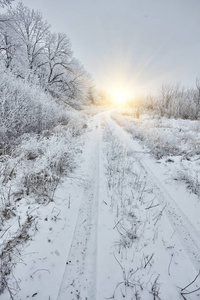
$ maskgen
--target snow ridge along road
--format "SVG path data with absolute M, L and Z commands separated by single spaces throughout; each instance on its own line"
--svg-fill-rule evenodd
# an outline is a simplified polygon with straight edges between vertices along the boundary
M 187 217 L 182 211 L 173 198 L 148 165 L 148 159 L 146 159 L 142 151 L 138 151 L 138 144 L 133 141 L 127 132 L 120 127 L 115 121 L 110 118 L 110 114 L 107 114 L 109 124 L 115 133 L 121 141 L 137 155 L 137 160 L 141 167 L 145 170 L 153 185 L 157 189 L 157 193 L 158 193 L 161 200 L 164 200 L 164 210 L 177 236 L 197 271 L 200 271 L 200 232 L 195 228 L 191 222 Z M 140 153 L 140 155 L 137 154 Z
M 89 182 L 83 193 L 73 238 L 64 273 L 59 293 L 57 300 L 94 299 L 96 298 L 96 268 L 97 238 L 98 216 L 99 192 L 99 165 L 100 131 L 100 117 L 98 113 L 93 119 L 89 125 L 89 129 L 91 126 L 91 131 L 88 136 L 86 148 L 86 158 L 85 167 L 86 174 L 84 175 Z

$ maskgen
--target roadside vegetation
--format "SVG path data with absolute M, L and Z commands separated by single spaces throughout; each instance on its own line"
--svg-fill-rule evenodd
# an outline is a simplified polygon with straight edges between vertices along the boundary
M 106 170 L 107 184 L 107 191 L 109 202 L 107 203 L 110 214 L 110 218 L 114 220 L 113 232 L 114 240 L 110 241 L 112 244 L 113 259 L 121 272 L 121 281 L 117 282 L 112 293 L 107 299 L 113 299 L 117 300 L 124 299 L 168 299 L 169 295 L 176 299 L 197 299 L 199 295 L 199 273 L 195 273 L 195 268 L 193 271 L 193 279 L 185 286 L 185 279 L 180 276 L 181 272 L 187 272 L 187 267 L 188 262 L 174 233 L 174 229 L 170 224 L 165 215 L 166 204 L 164 200 L 150 180 L 138 157 L 137 153 L 135 153 L 121 143 L 114 130 L 107 128 L 104 135 L 104 139 L 107 145 L 104 150 L 107 156 Z
M 129 103 L 129 106 L 119 109 L 112 113 L 112 118 L 128 132 L 132 135 L 133 139 L 138 139 L 156 159 L 165 164 L 170 164 L 170 176 L 175 180 L 181 181 L 185 182 L 189 190 L 194 193 L 200 198 L 200 86 L 198 78 L 196 84 L 196 88 L 183 88 L 180 84 L 170 85 L 165 84 L 161 88 L 157 97 L 150 96 L 138 98 Z
M 0 191 L 0 296 L 5 291 L 10 294 L 10 299 L 14 299 L 20 287 L 20 283 L 14 275 L 14 270 L 17 264 L 24 264 L 21 254 L 22 250 L 38 231 L 37 220 L 35 213 L 35 205 L 45 206 L 54 201 L 56 189 L 64 179 L 71 177 L 76 165 L 75 158 L 79 152 L 78 137 L 86 130 L 87 114 L 77 111 L 92 102 L 93 84 L 91 78 L 79 61 L 74 58 L 70 41 L 67 35 L 62 33 L 52 33 L 49 25 L 43 18 L 40 12 L 28 8 L 21 2 L 14 8 L 12 8 L 12 1 L 0 1 L 2 12 L 0 16 Z

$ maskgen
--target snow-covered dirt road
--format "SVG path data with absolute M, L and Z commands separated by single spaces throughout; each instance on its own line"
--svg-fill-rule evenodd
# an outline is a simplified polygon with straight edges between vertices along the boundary
M 85 150 L 85 175 L 88 181 L 88 185 L 85 189 L 83 193 L 75 227 L 73 238 L 64 273 L 61 286 L 59 293 L 58 300 L 73 299 L 95 299 L 96 291 L 96 264 L 97 242 L 98 215 L 99 195 L 99 174 L 100 142 L 101 138 L 100 125 L 100 115 L 96 115 L 93 119 L 91 123 L 89 124 L 90 130 L 88 137 L 88 144 Z

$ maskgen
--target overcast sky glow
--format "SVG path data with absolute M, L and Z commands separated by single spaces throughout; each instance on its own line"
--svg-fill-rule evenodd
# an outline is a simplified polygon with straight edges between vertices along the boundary
M 139 93 L 153 92 L 164 82 L 175 83 L 180 81 L 184 84 L 191 85 L 195 85 L 195 78 L 200 75 L 200 0 L 194 0 L 76 0 L 23 0 L 24 4 L 30 7 L 39 9 L 42 13 L 44 17 L 52 26 L 52 30 L 56 32 L 64 32 L 70 37 L 75 57 L 79 59 L 94 78 L 97 84 L 104 88 L 109 89 L 116 85 L 124 87 L 130 92 Z

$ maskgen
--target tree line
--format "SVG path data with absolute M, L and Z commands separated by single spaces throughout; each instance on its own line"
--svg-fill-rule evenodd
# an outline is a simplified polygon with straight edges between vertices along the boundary
M 26 6 L 21 2 L 13 9 L 12 4 L 13 0 L 0 0 L 0 6 L 3 12 L 0 15 L 0 141 L 0 152 L 5 152 L 6 147 L 15 139 L 26 133 L 34 132 L 38 133 L 45 129 L 49 129 L 57 123 L 60 118 L 63 118 L 63 113 L 66 109 L 66 104 L 77 108 L 82 105 L 91 103 L 93 96 L 93 91 L 94 85 L 91 77 L 84 68 L 82 64 L 74 57 L 70 40 L 65 33 L 53 33 L 48 22 L 44 20 L 40 11 L 32 9 Z
M 140 108 L 141 112 L 144 109 L 155 112 L 158 115 L 170 118 L 177 118 L 195 120 L 200 119 L 200 82 L 198 78 L 196 80 L 196 87 L 184 87 L 181 83 L 169 84 L 166 83 L 162 84 L 156 96 L 149 95 L 145 97 L 141 97 L 136 100 L 136 106 Z

